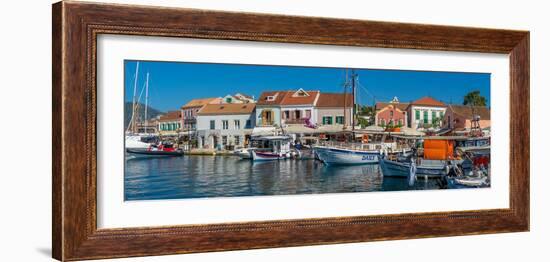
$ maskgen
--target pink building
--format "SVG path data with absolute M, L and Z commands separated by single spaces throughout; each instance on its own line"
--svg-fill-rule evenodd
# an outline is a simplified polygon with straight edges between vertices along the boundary
M 407 110 L 409 106 L 409 103 L 400 103 L 396 96 L 392 101 L 387 103 L 381 102 L 376 103 L 375 106 L 376 113 L 375 118 L 375 125 L 380 126 L 386 126 L 390 125 L 394 126 L 398 125 L 403 126 L 408 126 L 408 114 Z

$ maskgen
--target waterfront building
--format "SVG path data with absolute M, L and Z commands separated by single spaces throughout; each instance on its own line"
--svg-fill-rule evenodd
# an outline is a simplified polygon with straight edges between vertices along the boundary
M 198 111 L 208 104 L 221 104 L 222 100 L 221 96 L 216 98 L 208 98 L 194 99 L 188 102 L 188 103 L 181 107 L 181 125 L 183 130 L 196 130 L 196 115 Z
M 491 125 L 490 108 L 482 106 L 451 105 L 447 105 L 447 109 L 442 122 L 442 127 L 447 128 L 453 130 L 467 130 L 472 128 L 472 120 L 477 118 L 479 124 L 479 128 L 485 129 L 490 127 Z
M 315 109 L 315 105 L 320 93 L 319 91 L 306 91 L 302 89 L 290 91 L 270 91 L 262 93 L 257 103 L 256 112 L 256 120 L 258 126 L 280 126 L 283 124 L 305 124 L 307 119 L 311 124 L 315 124 L 317 121 L 317 115 Z
M 196 126 L 198 148 L 215 149 L 228 148 L 232 146 L 243 146 L 247 144 L 255 124 L 255 113 L 256 103 L 245 103 L 243 104 L 207 104 L 198 111 L 196 115 L 197 126 Z
M 433 127 L 434 128 L 439 128 L 443 119 L 447 108 L 446 104 L 431 97 L 427 96 L 419 99 L 415 101 L 411 102 L 407 109 L 409 117 L 409 127 L 416 129 L 421 129 Z
M 375 105 L 375 125 L 382 126 L 382 127 L 389 126 L 395 126 L 397 125 L 406 127 L 409 123 L 408 122 L 408 112 L 407 110 L 410 104 L 408 103 L 403 103 L 399 102 L 398 98 L 394 97 L 391 102 L 377 102 Z
M 178 133 L 181 129 L 182 125 L 181 124 L 181 111 L 170 111 L 160 116 L 158 120 L 158 130 L 160 135 L 178 135 Z
M 315 105 L 315 109 L 317 117 L 316 122 L 320 125 L 344 125 L 348 127 L 352 125 L 353 105 L 353 94 L 348 94 L 344 95 L 343 93 L 320 93 L 317 101 Z

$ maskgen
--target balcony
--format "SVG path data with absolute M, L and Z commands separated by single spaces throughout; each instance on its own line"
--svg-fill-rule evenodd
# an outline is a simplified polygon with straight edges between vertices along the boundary
M 290 118 L 292 119 L 284 119 L 284 123 L 287 124 L 305 124 L 308 119 L 309 118 L 300 118 L 294 119 Z

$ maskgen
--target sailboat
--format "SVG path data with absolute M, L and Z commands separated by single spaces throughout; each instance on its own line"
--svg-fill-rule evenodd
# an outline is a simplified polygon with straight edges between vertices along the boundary
M 137 86 L 139 70 L 139 62 L 137 62 L 134 83 L 134 95 L 132 105 L 132 111 L 131 122 L 126 133 L 125 140 L 125 144 L 126 152 L 129 157 L 148 157 L 171 156 L 179 156 L 183 155 L 183 151 L 179 148 L 175 148 L 173 144 L 164 143 L 156 144 L 143 141 L 151 138 L 151 135 L 147 133 L 148 109 L 149 76 L 147 72 L 145 87 L 144 86 L 145 94 L 145 103 L 144 120 L 145 122 L 143 135 L 137 132 L 137 123 L 136 125 L 138 110 L 138 104 L 140 99 L 136 99 L 137 91 Z
M 325 143 L 320 145 L 314 146 L 314 150 L 317 157 L 326 164 L 331 165 L 345 165 L 368 164 L 375 164 L 379 162 L 381 151 L 388 147 L 388 143 L 374 143 L 370 142 L 364 143 L 357 143 L 353 142 L 355 139 L 355 107 L 356 105 L 355 98 L 357 75 L 353 69 L 351 72 L 351 81 L 346 76 L 346 81 L 344 85 L 344 99 L 347 99 L 347 88 L 351 86 L 353 100 L 352 121 L 351 132 L 346 130 L 346 126 L 345 123 L 342 132 L 345 135 L 351 136 L 351 142 L 347 142 Z M 344 119 L 346 119 L 347 109 L 347 100 L 344 103 Z

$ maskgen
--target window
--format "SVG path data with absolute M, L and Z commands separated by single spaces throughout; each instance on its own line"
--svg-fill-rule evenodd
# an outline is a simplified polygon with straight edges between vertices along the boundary
M 437 112 L 436 111 L 432 111 L 432 124 L 435 124 L 437 119 L 437 115 L 436 117 Z
M 274 101 L 275 100 L 275 96 L 267 96 L 266 99 L 268 101 Z
M 240 145 L 240 136 L 236 135 L 234 138 L 235 144 L 236 145 Z
M 310 111 L 309 109 L 305 111 L 306 117 L 306 118 L 311 119 L 311 109 Z
M 234 123 L 235 129 L 241 129 L 240 124 L 240 120 L 234 120 Z
M 228 129 L 228 120 L 222 120 L 222 129 Z
M 418 120 L 420 119 L 420 110 L 415 110 L 415 119 Z
M 249 119 L 250 120 L 246 120 L 246 124 L 245 128 L 249 129 L 252 128 L 251 125 L 251 120 Z
M 295 110 L 295 119 L 300 119 L 301 117 L 301 111 L 299 110 Z
M 232 103 L 232 98 L 230 97 L 229 96 L 226 100 L 227 103 Z
M 284 112 L 284 119 L 289 119 L 290 117 L 290 111 L 286 110 Z
M 403 120 L 401 119 L 398 120 L 398 125 L 401 126 L 403 126 Z
M 210 120 L 210 129 L 213 130 L 215 129 L 215 120 Z
M 379 125 L 383 127 L 387 124 L 386 123 L 385 119 L 382 119 L 381 118 L 380 123 Z
M 336 124 L 342 124 L 343 126 L 344 122 L 344 116 L 336 116 Z
M 223 146 L 227 145 L 227 136 L 222 136 L 222 145 L 225 145 Z
M 323 116 L 322 121 L 324 126 L 325 125 L 332 125 L 332 123 L 333 117 L 331 116 Z
M 428 111 L 424 111 L 423 114 L 423 123 L 426 124 L 428 123 Z
M 391 112 L 390 110 L 390 118 L 393 118 L 394 114 L 394 113 L 393 109 Z

